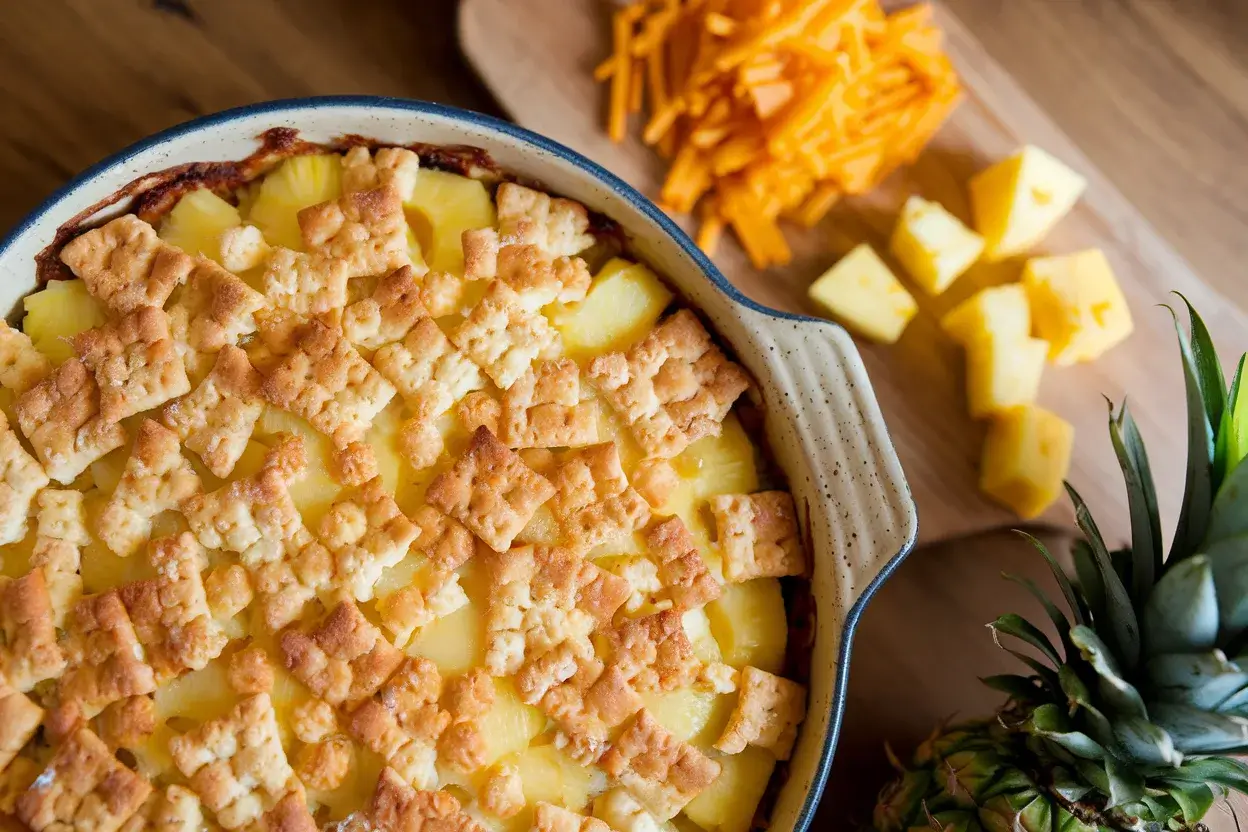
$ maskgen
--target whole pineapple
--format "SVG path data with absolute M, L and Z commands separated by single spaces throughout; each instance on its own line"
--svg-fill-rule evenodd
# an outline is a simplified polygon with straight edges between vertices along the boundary
M 1126 479 L 1132 532 L 1131 548 L 1110 552 L 1080 496 L 1068 486 L 1084 536 L 1072 552 L 1076 575 L 1068 577 L 1041 543 L 1033 541 L 1052 569 L 1062 593 L 1064 611 L 1028 580 L 1013 577 L 1037 597 L 1060 637 L 1058 645 L 1022 616 L 1008 613 L 990 625 L 997 643 L 1026 663 L 1029 674 L 991 677 L 984 682 L 1010 697 L 995 719 L 944 728 L 920 746 L 908 768 L 893 759 L 902 776 L 882 792 L 872 819 L 878 832 L 905 832 L 913 829 L 1072 832 L 1088 829 L 1196 829 L 1216 799 L 1230 789 L 1248 793 L 1248 766 L 1227 755 L 1248 753 L 1248 464 L 1240 464 L 1248 451 L 1248 391 L 1240 396 L 1243 357 L 1229 391 L 1207 329 L 1190 305 L 1191 337 L 1176 323 L 1186 384 L 1189 447 L 1185 493 L 1173 543 L 1165 556 L 1154 487 L 1144 446 L 1126 405 L 1109 416 L 1110 435 Z

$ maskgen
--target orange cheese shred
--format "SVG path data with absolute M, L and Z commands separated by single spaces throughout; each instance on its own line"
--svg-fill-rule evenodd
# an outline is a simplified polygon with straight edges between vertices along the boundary
M 608 133 L 615 142 L 624 140 L 630 114 L 645 109 L 641 138 L 670 163 L 659 199 L 674 213 L 699 212 L 698 245 L 713 252 L 724 230 L 731 229 L 757 268 L 788 263 L 791 256 L 780 221 L 816 226 L 842 197 L 868 192 L 899 167 L 911 163 L 932 139 L 962 98 L 961 82 L 947 54 L 930 5 L 923 2 L 890 14 L 875 0 L 637 0 L 615 12 L 612 23 L 612 54 L 593 70 L 596 81 L 609 84 Z

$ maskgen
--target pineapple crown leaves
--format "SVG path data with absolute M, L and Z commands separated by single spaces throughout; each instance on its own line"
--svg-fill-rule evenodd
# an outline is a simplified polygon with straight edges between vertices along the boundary
M 1046 786 L 1052 795 L 1095 805 L 1100 812 L 1181 826 L 1197 823 L 1221 789 L 1248 791 L 1248 766 L 1223 755 L 1248 753 L 1248 466 L 1240 464 L 1248 454 L 1248 392 L 1241 396 L 1242 357 L 1229 389 L 1208 329 L 1194 308 L 1181 296 L 1190 316 L 1190 336 L 1174 314 L 1184 378 L 1188 416 L 1188 455 L 1184 496 L 1172 543 L 1166 553 L 1152 474 L 1142 436 L 1127 405 L 1109 407 L 1108 432 L 1123 474 L 1128 499 L 1132 546 L 1111 552 L 1081 495 L 1067 484 L 1083 538 L 1072 548 L 1074 575 L 1069 577 L 1041 541 L 1025 534 L 1047 562 L 1065 601 L 1065 611 L 1029 580 L 1007 575 L 1039 600 L 1060 641 L 1055 644 L 1046 632 L 1019 615 L 1005 614 L 990 624 L 995 642 L 1027 663 L 1031 674 L 988 677 L 984 683 L 1009 695 L 1013 704 L 1000 717 L 1003 729 L 1026 736 L 1043 767 L 1070 779 L 1062 786 L 1054 776 Z

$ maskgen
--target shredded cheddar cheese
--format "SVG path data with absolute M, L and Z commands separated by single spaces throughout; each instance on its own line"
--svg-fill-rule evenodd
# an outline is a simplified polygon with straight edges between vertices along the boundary
M 700 206 L 698 244 L 711 253 L 726 227 L 731 227 L 757 268 L 789 263 L 791 253 L 778 223 L 783 218 L 807 227 L 816 225 L 843 195 L 867 193 L 897 168 L 916 159 L 960 100 L 962 89 L 926 3 L 886 15 L 877 0 L 638 0 L 614 12 L 612 55 L 595 70 L 595 79 L 609 84 L 608 133 L 616 143 L 625 138 L 629 116 L 646 106 L 647 118 L 641 137 L 671 163 L 659 197 L 665 209 L 686 214 Z

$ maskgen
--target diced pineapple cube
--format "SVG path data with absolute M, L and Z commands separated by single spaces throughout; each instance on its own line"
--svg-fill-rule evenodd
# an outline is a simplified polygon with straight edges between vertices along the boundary
M 981 290 L 946 314 L 941 320 L 941 327 L 956 342 L 967 345 L 977 340 L 988 338 L 1010 340 L 1019 340 L 1031 334 L 1031 313 L 1026 291 L 1021 284 L 1008 284 Z
M 450 615 L 437 619 L 419 630 L 407 647 L 408 654 L 427 658 L 433 661 L 444 676 L 461 674 L 484 663 L 484 611 L 478 603 L 469 603 Z
M 895 343 L 917 311 L 917 304 L 869 244 L 863 243 L 854 249 L 815 281 L 809 289 L 810 298 L 846 327 L 864 337 L 883 343 Z
M 1058 416 L 1035 406 L 1025 406 L 1012 409 L 996 417 L 989 428 L 982 457 L 980 487 L 984 493 L 1013 510 L 1026 520 L 1038 516 L 1054 502 L 1062 491 L 1062 484 L 1068 472 L 1074 436 L 1073 426 Z
M 554 745 L 541 745 L 528 748 L 505 760 L 519 769 L 526 804 L 546 802 L 572 810 L 581 810 L 589 803 L 591 790 L 603 780 L 603 776 L 592 769 L 578 763 Z
M 641 339 L 656 323 L 673 298 L 673 294 L 650 269 L 644 265 L 613 257 L 595 276 L 585 299 L 580 303 L 559 309 L 552 315 L 553 323 L 561 333 L 566 352 L 575 358 L 626 349 Z
M 1017 406 L 1032 404 L 1036 400 L 1049 346 L 1044 340 L 1024 336 L 1020 338 L 985 338 L 972 342 L 967 349 L 968 410 L 972 418 L 982 418 Z
M 769 751 L 748 745 L 741 753 L 716 759 L 721 764 L 721 772 L 714 782 L 691 801 L 683 810 L 683 814 L 707 832 L 747 832 L 752 826 L 754 814 L 770 780 L 776 761 Z
M 939 295 L 979 259 L 984 247 L 983 238 L 969 229 L 956 217 L 939 204 L 912 195 L 906 202 L 891 239 L 891 252 L 915 280 L 928 294 Z
M 772 673 L 780 673 L 783 667 L 789 627 L 779 581 L 774 578 L 762 578 L 724 586 L 720 597 L 705 606 L 713 633 L 722 653 L 724 662 L 734 667 L 754 666 Z
M 338 154 L 315 154 L 298 156 L 287 159 L 264 177 L 257 195 L 249 210 L 248 221 L 260 228 L 269 243 L 297 250 L 304 248 L 297 218 L 298 212 L 304 208 L 338 198 L 341 194 L 341 160 Z
M 718 694 L 693 688 L 681 688 L 669 692 L 653 691 L 642 694 L 644 705 L 661 725 L 680 740 L 708 749 L 719 737 L 726 726 L 737 699 L 736 693 Z
M 1061 366 L 1094 359 L 1129 336 L 1134 327 L 1129 307 L 1115 278 L 1111 265 L 1102 251 L 1093 249 L 1069 255 L 1031 259 L 1024 268 L 1023 284 L 1030 299 L 1035 333 L 1050 343 L 1050 361 Z
M 266 407 L 255 429 L 255 437 L 263 443 L 280 433 L 288 433 L 298 436 L 303 440 L 308 462 L 307 471 L 289 487 L 290 494 L 306 525 L 314 529 L 343 489 L 334 478 L 332 472 L 334 449 L 332 442 L 302 418 L 273 406 Z
M 525 749 L 546 725 L 546 717 L 540 710 L 521 701 L 511 680 L 497 677 L 494 681 L 495 698 L 490 710 L 479 718 L 478 727 L 486 743 L 486 766 L 490 765 L 502 757 Z
M 1040 242 L 1075 205 L 1086 188 L 1086 180 L 1048 153 L 1033 146 L 1026 146 L 1016 154 L 978 174 L 969 182 L 969 187 L 976 229 L 984 238 L 986 260 L 997 261 L 1025 252 Z
M 237 208 L 206 188 L 201 188 L 186 193 L 162 221 L 159 230 L 160 238 L 192 255 L 198 254 L 222 262 L 221 239 L 224 232 L 241 224 L 241 218 Z
M 416 234 L 430 269 L 462 275 L 464 266 L 461 236 L 465 230 L 494 227 L 496 223 L 496 212 L 490 193 L 480 181 L 440 170 L 424 168 L 419 172 L 411 199 L 406 203 L 408 220 Z
M 106 315 L 103 306 L 91 296 L 81 279 L 61 281 L 51 281 L 43 289 L 24 298 L 25 315 L 22 326 L 23 331 L 31 338 L 34 346 L 58 365 L 73 355 L 68 339 L 77 334 L 105 323 Z

